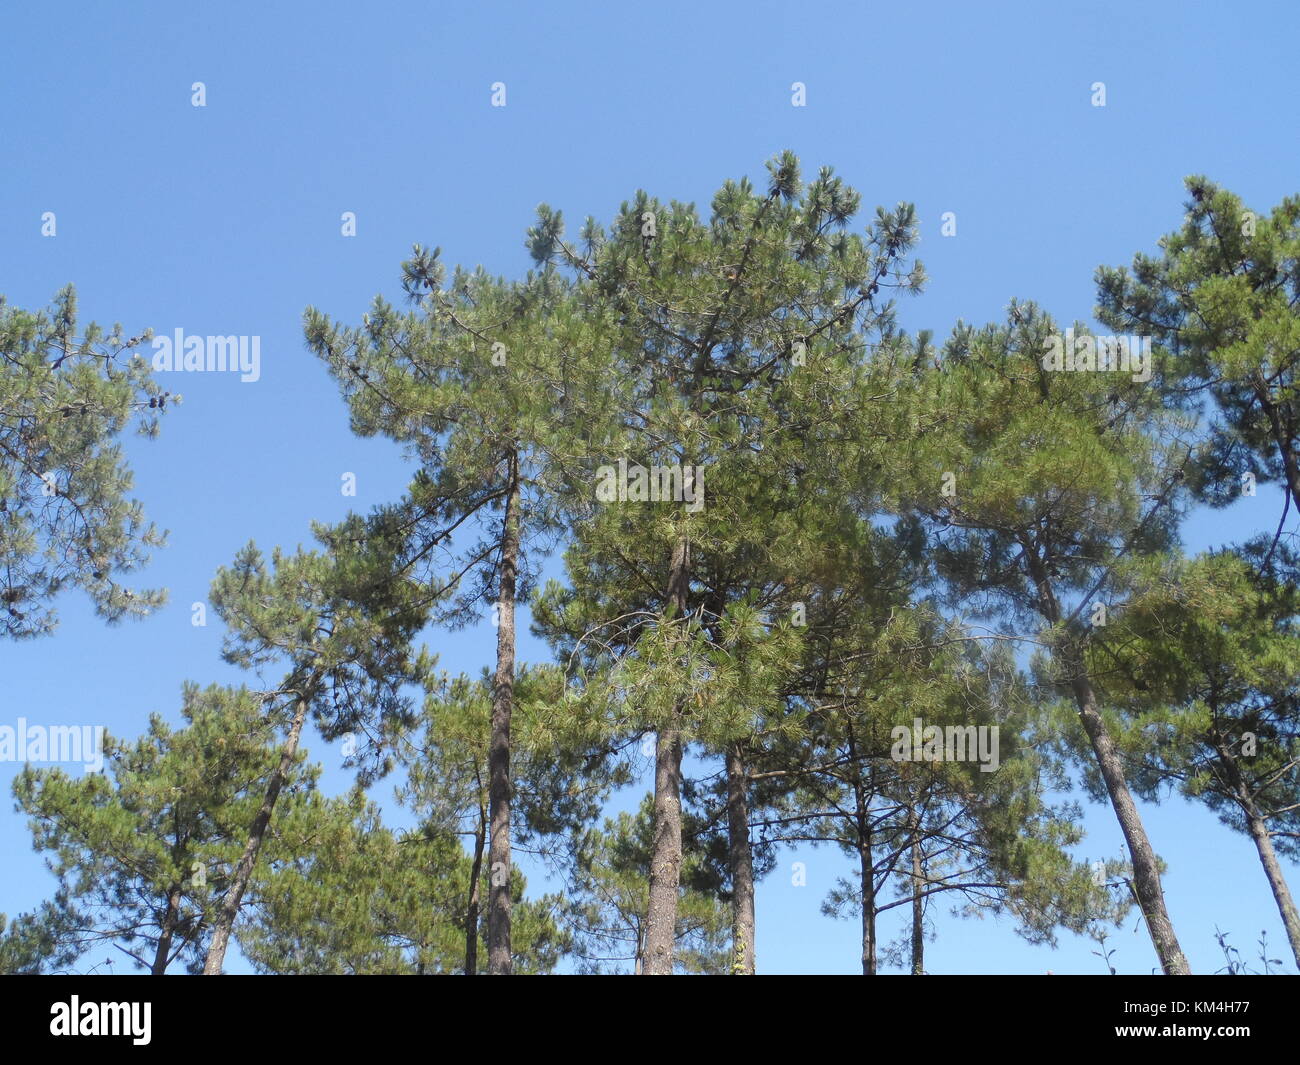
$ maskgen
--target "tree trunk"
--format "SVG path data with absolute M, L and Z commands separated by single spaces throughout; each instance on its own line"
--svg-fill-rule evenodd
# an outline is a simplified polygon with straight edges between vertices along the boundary
M 485 837 L 485 813 L 480 806 L 479 820 L 475 831 L 470 888 L 465 925 L 466 944 L 465 961 L 465 975 L 477 975 L 478 941 L 478 931 L 480 907 L 481 874 Z
M 1166 975 L 1190 975 L 1191 971 L 1179 944 L 1165 905 L 1157 859 L 1124 776 L 1121 759 L 1097 706 L 1095 693 L 1083 667 L 1081 656 L 1076 651 L 1069 654 L 1072 685 L 1082 722 L 1091 744 L 1114 810 L 1128 846 L 1134 874 L 1134 887 L 1154 946 Z
M 497 662 L 494 681 L 489 756 L 489 784 L 490 818 L 488 940 L 489 974 L 508 975 L 512 972 L 511 941 L 511 850 L 510 827 L 511 781 L 510 775 L 511 719 L 513 703 L 515 653 L 515 611 L 516 577 L 519 549 L 519 520 L 520 492 L 517 452 L 512 451 L 508 458 L 509 485 L 503 524 L 499 576 Z
M 1258 400 L 1270 423 L 1274 442 L 1277 446 L 1283 467 L 1286 487 L 1293 506 L 1300 510 L 1300 470 L 1288 425 L 1284 423 L 1277 405 L 1274 401 L 1268 386 L 1260 373 L 1256 372 L 1251 379 Z
M 683 751 L 682 732 L 678 727 L 671 726 L 660 731 L 657 738 L 653 811 L 654 832 L 651 855 L 646 937 L 645 975 L 672 975 L 679 884 L 682 860 L 681 765 Z M 671 563 L 667 599 L 674 612 L 673 624 L 682 624 L 686 612 L 689 575 L 689 545 L 683 537 L 675 546 Z M 680 703 L 673 715 L 680 717 Z
M 912 915 L 911 938 L 911 975 L 924 975 L 924 873 L 922 860 L 919 817 L 914 807 L 909 816 L 910 827 L 912 834 L 911 845 Z
M 1300 966 L 1300 918 L 1273 845 L 1266 818 L 1260 814 L 1254 794 L 1244 779 L 1230 743 L 1222 734 L 1216 733 L 1208 738 L 1216 748 L 1223 771 L 1231 785 L 1231 796 L 1242 811 L 1250 836 L 1254 842 L 1280 914 L 1296 961 Z
M 727 749 L 726 762 L 728 796 L 729 864 L 732 883 L 733 935 L 733 958 L 732 973 L 736 975 L 754 975 L 756 971 L 754 938 L 755 934 L 755 890 L 748 820 L 749 816 L 747 798 L 748 775 L 739 744 Z
M 1082 650 L 1072 635 L 1066 632 L 1058 649 L 1061 663 L 1066 669 L 1082 723 L 1091 745 L 1113 808 L 1127 844 L 1134 875 L 1134 891 L 1165 975 L 1191 975 L 1191 970 L 1179 944 L 1166 909 L 1157 860 L 1125 778 L 1121 759 L 1098 708 L 1095 692 L 1085 668 Z M 1022 538 L 1021 543 L 1030 573 L 1038 594 L 1038 610 L 1049 623 L 1055 626 L 1061 623 L 1061 609 L 1042 560 L 1031 543 Z
M 298 694 L 294 714 L 279 764 L 271 774 L 262 803 L 254 820 L 244 849 L 218 912 L 203 971 L 203 975 L 220 975 L 233 926 L 265 836 L 279 794 L 292 766 L 309 705 L 309 697 Z
M 168 962 L 175 929 L 178 923 L 181 892 L 180 885 L 172 885 L 168 891 L 166 911 L 161 926 L 161 933 L 157 944 L 155 958 L 150 971 L 152 975 L 164 975 Z
M 861 914 L 862 936 L 861 961 L 863 975 L 873 976 L 877 974 L 877 955 L 875 891 L 871 844 L 869 838 L 865 840 L 860 840 L 858 848 L 860 864 L 861 892 Z
M 1265 820 L 1257 815 L 1251 815 L 1246 818 L 1250 834 L 1255 843 L 1260 859 L 1283 921 L 1296 962 L 1300 967 L 1300 917 L 1278 859 Z
M 861 775 L 865 767 L 859 762 L 855 736 L 851 723 L 846 723 L 846 729 L 850 762 L 854 774 L 853 783 L 860 877 L 862 942 L 861 947 L 862 975 L 877 976 L 876 897 L 874 881 L 873 838 L 870 807 L 870 797 L 863 785 Z
M 682 859 L 682 820 L 680 803 L 682 736 L 678 729 L 662 731 L 657 737 L 653 815 L 654 832 L 649 885 L 649 903 L 647 915 L 645 975 L 671 975 L 673 970 L 678 892 Z

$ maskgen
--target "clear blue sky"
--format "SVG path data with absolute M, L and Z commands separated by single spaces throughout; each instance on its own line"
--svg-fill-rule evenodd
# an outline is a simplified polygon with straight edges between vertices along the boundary
M 300 314 L 308 304 L 355 322 L 377 292 L 397 302 L 399 265 L 415 241 L 443 246 L 445 260 L 514 275 L 529 265 L 522 239 L 538 202 L 604 219 L 638 188 L 706 206 L 723 179 L 762 175 L 764 161 L 788 146 L 810 172 L 829 163 L 862 193 L 866 210 L 908 199 L 918 206 L 929 291 L 904 308 L 904 325 L 945 334 L 958 317 L 978 323 L 1001 318 L 1011 297 L 1037 300 L 1061 320 L 1092 320 L 1094 268 L 1127 261 L 1181 221 L 1182 177 L 1204 172 L 1262 211 L 1300 189 L 1296 41 L 1300 12 L 1292 3 L 787 3 L 646 3 L 151 4 L 50 3 L 8 8 L 0 41 L 6 167 L 0 173 L 0 289 L 16 306 L 42 306 L 69 280 L 79 287 L 83 315 L 127 329 L 261 336 L 261 380 L 178 373 L 166 387 L 185 396 L 157 441 L 129 443 L 139 497 L 171 538 L 146 575 L 172 592 L 170 605 L 148 620 L 108 630 L 72 595 L 61 600 L 62 626 L 51 640 L 0 647 L 0 723 L 104 724 L 115 735 L 138 735 L 155 709 L 176 720 L 181 681 L 238 680 L 219 660 L 220 627 L 189 624 L 215 570 L 251 537 L 266 548 L 307 541 L 308 523 L 395 498 L 412 472 L 392 443 L 353 438 L 334 386 L 301 341 Z M 1261 928 L 1284 955 L 1286 941 L 1250 842 L 1176 800 L 1145 812 L 1152 839 L 1168 863 L 1167 900 L 1185 950 L 1198 971 L 1217 969 L 1216 923 L 1247 955 Z M 858 966 L 857 924 L 820 917 L 820 902 L 844 863 L 826 849 L 788 855 L 758 893 L 758 967 L 765 972 L 855 972 Z M 1006 924 L 940 918 L 927 963 L 932 972 L 1101 972 L 1089 941 L 1066 939 L 1058 951 L 1025 946 Z M 52 888 L 20 814 L 0 810 L 1 909 L 13 914 L 37 904 Z M 1186 529 L 1190 547 L 1243 538 L 1277 523 L 1277 495 L 1267 491 Z M 493 651 L 490 626 L 429 639 L 447 669 L 476 672 Z M 1121 972 L 1150 972 L 1155 955 L 1134 921 L 1113 939 Z M 1091 808 L 1083 856 L 1116 856 L 1122 841 L 1109 809 Z M 337 752 L 312 739 L 331 791 L 346 787 Z M 790 862 L 808 862 L 808 887 L 791 887 Z M 957 236 L 939 236 L 943 211 L 957 212 Z M 342 212 L 357 212 L 357 237 L 340 236 Z M 506 83 L 507 107 L 490 107 L 490 85 Z M 357 474 L 357 499 L 340 495 L 342 473 Z M 792 82 L 807 84 L 807 107 L 791 107 Z M 41 236 L 41 214 L 56 212 L 57 237 Z M 207 107 L 190 106 L 193 82 L 206 83 Z M 1107 106 L 1090 106 L 1093 82 L 1106 83 Z M 523 657 L 543 658 L 546 649 L 525 635 Z M 0 765 L 5 795 L 16 766 Z

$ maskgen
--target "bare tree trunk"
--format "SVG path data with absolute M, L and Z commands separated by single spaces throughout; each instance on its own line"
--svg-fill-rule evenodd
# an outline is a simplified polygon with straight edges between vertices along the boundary
M 179 920 L 179 909 L 181 890 L 179 885 L 172 885 L 169 889 L 167 899 L 167 908 L 161 926 L 161 933 L 157 944 L 154 962 L 150 971 L 151 975 L 165 975 L 175 930 Z
M 1068 654 L 1072 683 L 1081 720 L 1091 744 L 1114 810 L 1127 843 L 1133 868 L 1135 892 L 1165 975 L 1191 975 L 1190 967 L 1181 949 L 1165 905 L 1157 859 L 1126 781 L 1120 757 L 1098 708 L 1093 687 L 1083 668 L 1081 656 L 1075 651 Z
M 1247 823 L 1284 924 L 1290 944 L 1298 966 L 1300 966 L 1300 917 L 1276 854 L 1266 822 L 1262 817 L 1255 814 L 1248 816 Z
M 748 775 L 739 744 L 728 747 L 726 758 L 728 798 L 729 864 L 732 883 L 733 935 L 733 958 L 732 973 L 738 975 L 754 975 L 756 971 L 755 958 L 755 890 L 748 820 L 749 816 L 747 797 Z
M 911 975 L 924 975 L 924 873 L 922 861 L 919 816 L 914 807 L 909 814 L 909 825 L 912 835 L 911 843 L 912 915 L 911 938 Z
M 680 730 L 665 730 L 657 736 L 653 815 L 654 831 L 649 884 L 649 903 L 647 915 L 645 975 L 671 975 L 673 970 L 678 892 L 682 859 L 682 822 L 680 801 L 682 738 Z
M 510 771 L 511 738 L 510 734 L 514 692 L 516 579 L 519 549 L 519 522 L 520 490 L 517 452 L 512 451 L 508 457 L 509 484 L 503 524 L 499 577 L 497 662 L 494 681 L 489 756 L 489 783 L 490 817 L 488 938 L 489 974 L 509 975 L 512 971 L 511 940 L 511 851 L 510 806 L 512 793 Z
M 234 924 L 281 790 L 293 764 L 309 704 L 309 697 L 300 693 L 296 699 L 294 714 L 279 763 L 271 775 L 260 807 L 251 827 L 247 841 L 215 920 L 213 934 L 203 969 L 203 975 L 220 975 Z
M 1297 461 L 1295 447 L 1287 427 L 1282 421 L 1279 410 L 1261 373 L 1257 372 L 1252 375 L 1252 381 L 1257 399 L 1269 420 L 1274 441 L 1277 446 L 1283 467 L 1287 489 L 1293 506 L 1300 510 L 1300 465 Z
M 861 962 L 863 975 L 875 976 L 877 971 L 876 903 L 871 843 L 869 839 L 860 841 L 858 848 L 860 864 L 861 892 L 861 915 L 862 937 Z
M 465 975 L 476 975 L 478 960 L 478 931 L 480 908 L 481 874 L 486 832 L 486 812 L 479 806 L 479 819 L 475 829 L 470 888 L 465 925 L 466 944 L 465 961 Z
M 650 869 L 646 938 L 645 975 L 672 975 L 679 884 L 682 860 L 681 765 L 683 750 L 682 732 L 676 726 L 662 729 L 657 738 L 653 814 L 654 831 Z M 689 545 L 683 537 L 675 546 L 671 563 L 667 598 L 674 611 L 673 624 L 681 624 L 686 612 L 689 571 Z M 681 714 L 679 705 L 674 716 Z
M 1191 970 L 1179 944 L 1165 905 L 1157 859 L 1126 781 L 1121 760 L 1099 710 L 1094 690 L 1085 667 L 1082 650 L 1072 636 L 1066 633 L 1059 647 L 1060 662 L 1066 669 L 1082 723 L 1091 745 L 1114 811 L 1126 841 L 1134 874 L 1134 891 L 1165 975 L 1190 975 Z M 1038 594 L 1038 607 L 1045 619 L 1053 626 L 1061 623 L 1061 610 L 1044 565 L 1033 545 L 1022 538 L 1021 546 Z
M 1296 961 L 1300 966 L 1300 917 L 1275 851 L 1266 818 L 1262 816 L 1256 804 L 1256 797 L 1244 779 L 1230 743 L 1222 734 L 1214 734 L 1212 739 L 1225 775 L 1231 784 L 1231 796 L 1241 809 L 1249 833 L 1255 845 L 1281 917 Z
M 852 724 L 846 724 L 850 765 L 854 773 L 853 784 L 860 876 L 862 941 L 861 946 L 862 975 L 877 976 L 876 899 L 874 879 L 873 838 L 870 809 L 870 798 L 862 784 L 861 774 L 864 768 L 859 759 Z

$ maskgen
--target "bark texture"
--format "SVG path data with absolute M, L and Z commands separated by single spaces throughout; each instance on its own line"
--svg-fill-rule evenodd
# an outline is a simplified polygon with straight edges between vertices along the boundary
M 681 766 L 683 744 L 681 728 L 670 725 L 659 733 L 657 740 L 653 808 L 654 831 L 650 870 L 644 975 L 672 975 L 678 899 L 682 859 Z M 686 612 L 689 577 L 689 544 L 682 538 L 675 546 L 671 562 L 667 598 L 674 611 L 674 623 L 680 623 Z M 680 717 L 681 705 L 675 709 L 674 717 Z
M 738 975 L 754 975 L 756 971 L 754 939 L 755 933 L 755 889 L 749 829 L 748 791 L 748 776 L 742 752 L 737 744 L 727 750 L 726 763 L 728 796 L 729 868 L 732 883 L 733 935 L 733 960 L 732 973 Z
M 515 605 L 519 543 L 519 517 L 520 495 L 517 454 L 512 452 L 508 458 L 509 482 L 502 532 L 498 596 L 498 633 L 496 669 L 494 678 L 489 755 L 489 792 L 490 814 L 488 927 L 488 966 L 490 975 L 509 975 L 512 971 L 511 930 L 511 805 L 512 791 L 510 761 L 515 659 Z

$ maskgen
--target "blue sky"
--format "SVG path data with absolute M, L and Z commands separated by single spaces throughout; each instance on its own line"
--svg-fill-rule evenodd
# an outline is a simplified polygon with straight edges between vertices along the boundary
M 238 680 L 219 660 L 220 625 L 191 626 L 190 604 L 204 599 L 211 574 L 251 538 L 266 548 L 308 541 L 308 524 L 396 498 L 412 471 L 393 443 L 354 438 L 333 383 L 302 343 L 300 316 L 308 304 L 355 322 L 377 292 L 397 302 L 399 266 L 414 242 L 442 245 L 444 259 L 511 275 L 528 268 L 522 237 L 540 201 L 562 209 L 573 226 L 589 213 L 605 219 L 638 188 L 705 206 L 723 179 L 762 175 L 765 160 L 790 147 L 810 174 L 829 163 L 863 194 L 864 213 L 908 199 L 918 207 L 929 290 L 903 307 L 903 325 L 946 334 L 955 320 L 1000 320 L 1011 298 L 1034 299 L 1063 321 L 1092 319 L 1095 267 L 1126 262 L 1180 222 L 1184 175 L 1204 172 L 1262 211 L 1300 189 L 1295 5 L 1284 3 L 778 3 L 368 4 L 42 4 L 8 9 L 0 44 L 6 166 L 0 173 L 0 290 L 17 306 L 44 306 L 65 282 L 77 284 L 83 316 L 137 331 L 260 336 L 262 378 L 176 373 L 165 386 L 185 396 L 157 441 L 128 443 L 138 495 L 170 538 L 146 578 L 171 590 L 170 605 L 146 621 L 106 629 L 74 595 L 60 601 L 62 624 L 53 639 L 0 647 L 0 723 L 102 724 L 118 736 L 141 733 L 151 710 L 177 719 L 181 681 Z M 1143 811 L 1154 843 L 1169 865 L 1166 900 L 1195 970 L 1219 968 L 1216 924 L 1247 954 L 1262 928 L 1283 955 L 1286 941 L 1249 839 L 1229 833 L 1208 813 L 1176 801 Z M 857 925 L 820 917 L 820 902 L 844 864 L 826 849 L 788 855 L 759 891 L 757 961 L 762 972 L 854 972 L 858 966 Z M 1006 924 L 939 918 L 927 961 L 932 972 L 1102 972 L 1090 941 L 1065 939 L 1057 951 L 1024 945 Z M 37 904 L 52 887 L 20 816 L 3 805 L 0 833 L 6 871 L 0 909 L 12 914 Z M 1279 497 L 1267 489 L 1222 514 L 1194 517 L 1185 534 L 1193 549 L 1274 528 Z M 476 673 L 493 651 L 487 625 L 429 638 L 446 669 Z M 1133 919 L 1112 941 L 1121 972 L 1150 972 L 1156 959 Z M 1116 856 L 1122 839 L 1108 808 L 1088 811 L 1086 857 Z M 332 791 L 347 786 L 335 752 L 312 740 Z M 790 862 L 808 863 L 808 886 L 791 886 Z M 957 236 L 939 236 L 943 211 L 957 213 Z M 505 82 L 507 107 L 490 106 L 490 85 Z M 356 212 L 357 236 L 340 235 L 342 212 Z M 56 212 L 57 237 L 41 236 L 41 215 Z M 525 635 L 521 655 L 539 660 L 546 649 Z M 807 107 L 790 106 L 794 81 L 806 84 Z M 343 473 L 356 473 L 357 498 L 341 496 Z M 206 107 L 191 106 L 193 82 L 206 84 Z M 1090 104 L 1095 81 L 1106 83 L 1106 107 Z M 0 764 L 3 790 L 18 767 Z

